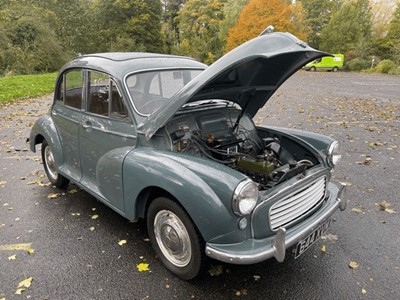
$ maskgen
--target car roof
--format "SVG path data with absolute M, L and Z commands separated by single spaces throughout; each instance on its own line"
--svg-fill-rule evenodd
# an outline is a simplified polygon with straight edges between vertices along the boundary
M 164 54 L 137 52 L 109 52 L 107 53 L 99 53 L 82 55 L 75 58 L 64 66 L 60 71 L 60 73 L 72 68 L 85 68 L 97 70 L 104 72 L 121 79 L 125 75 L 129 73 L 148 70 L 168 68 L 187 68 L 204 69 L 208 66 L 192 58 L 181 56 Z

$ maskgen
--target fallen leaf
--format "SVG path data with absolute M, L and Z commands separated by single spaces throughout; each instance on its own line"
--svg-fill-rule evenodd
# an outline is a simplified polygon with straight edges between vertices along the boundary
M 35 250 L 32 248 L 31 248 L 27 250 L 28 254 L 34 254 Z
M 338 239 L 337 235 L 330 234 L 326 234 L 328 235 L 325 235 L 326 239 L 332 242 L 333 243 L 335 243 Z
M 326 245 L 324 243 L 321 248 L 321 250 L 323 253 L 327 253 Z
M 349 267 L 353 269 L 356 269 L 360 266 L 359 265 L 358 263 L 354 261 L 350 261 L 349 266 Z
M 71 213 L 72 216 L 78 216 L 82 215 L 78 212 L 74 213 Z
M 258 275 L 253 275 L 253 277 L 255 281 L 259 281 L 261 277 Z
M 143 272 L 150 271 L 149 266 L 149 264 L 145 263 L 140 263 L 136 266 L 139 272 Z
M 394 214 L 396 212 L 392 209 L 390 208 L 386 208 L 388 209 L 385 209 L 385 213 L 386 212 L 390 214 Z
M 376 147 L 374 146 L 381 146 L 384 144 L 380 142 L 372 142 L 368 143 L 369 147 L 374 148 Z
M 13 256 L 9 256 L 8 259 L 8 260 L 12 261 L 10 260 L 16 260 L 16 255 L 11 255 Z
M 385 200 L 383 201 L 378 204 L 381 210 L 385 210 L 391 206 L 391 204 Z
M 20 295 L 22 294 L 23 291 L 24 293 L 25 289 L 26 288 L 18 288 L 15 293 L 15 294 Z
M 100 216 L 96 215 L 94 215 L 90 218 L 94 220 L 98 218 Z
M 90 231 L 94 231 L 95 229 L 96 228 L 92 226 L 91 228 L 90 226 Z
M 32 280 L 34 278 L 30 277 L 26 279 L 20 282 L 19 281 L 18 288 L 19 288 L 26 287 L 24 288 L 29 288 L 31 286 Z
M 223 274 L 223 266 L 221 265 L 214 266 L 212 265 L 210 270 L 207 272 L 212 276 L 219 276 L 219 275 Z
M 68 190 L 69 195 L 70 194 L 74 194 L 78 192 L 78 190 L 76 189 L 72 189 Z
M 55 199 L 61 196 L 61 193 L 51 193 L 49 194 L 48 194 L 47 198 L 50 199 Z
M 356 207 L 352 208 L 352 211 L 358 213 L 363 213 L 363 212 L 362 208 Z
M 117 243 L 121 246 L 127 243 L 127 240 L 121 240 Z
M 363 294 L 366 294 L 367 292 L 363 287 L 361 291 Z

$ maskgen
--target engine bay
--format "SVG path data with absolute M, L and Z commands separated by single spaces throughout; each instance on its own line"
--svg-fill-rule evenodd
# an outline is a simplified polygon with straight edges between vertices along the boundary
M 231 107 L 227 107 L 223 109 L 204 110 L 193 113 L 184 113 L 177 116 L 165 127 L 174 151 L 205 157 L 211 160 L 228 166 L 248 176 L 259 185 L 260 190 L 270 189 L 278 184 L 296 176 L 300 178 L 304 176 L 307 169 L 318 163 L 317 159 L 308 151 L 304 148 L 283 137 L 265 133 L 260 134 L 253 122 L 247 115 L 242 115 L 240 110 Z

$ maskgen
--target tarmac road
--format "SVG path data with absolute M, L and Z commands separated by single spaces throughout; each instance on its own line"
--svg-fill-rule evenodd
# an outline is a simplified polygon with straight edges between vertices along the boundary
M 48 186 L 38 153 L 30 153 L 25 142 L 35 118 L 47 111 L 51 96 L 22 101 L 0 108 L 0 299 L 244 299 L 400 299 L 400 203 L 399 199 L 400 155 L 400 77 L 367 74 L 335 73 L 310 73 L 301 71 L 287 81 L 255 118 L 256 123 L 305 129 L 333 136 L 342 144 L 343 157 L 335 173 L 336 180 L 348 183 L 348 206 L 346 212 L 338 212 L 328 233 L 297 260 L 290 256 L 282 264 L 272 260 L 249 266 L 235 266 L 212 261 L 203 276 L 191 282 L 180 281 L 164 269 L 154 255 L 143 224 L 129 222 L 86 193 L 70 185 L 67 190 L 59 190 Z M 31 277 L 31 284 L 20 295 L 16 294 L 20 282 Z M 136 266 L 141 263 L 148 263 L 150 271 L 139 272 Z M 126 240 L 126 244 L 119 245 L 120 240 Z

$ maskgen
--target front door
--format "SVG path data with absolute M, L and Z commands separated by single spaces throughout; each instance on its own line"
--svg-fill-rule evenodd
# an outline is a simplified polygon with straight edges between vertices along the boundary
M 124 214 L 124 207 L 122 181 L 122 165 L 125 156 L 136 143 L 136 132 L 134 124 L 127 110 L 125 102 L 114 81 L 106 74 L 93 71 L 87 71 L 87 90 L 86 109 L 82 116 L 80 127 L 79 138 L 80 155 L 82 175 L 81 184 L 88 188 L 99 196 L 115 209 Z

